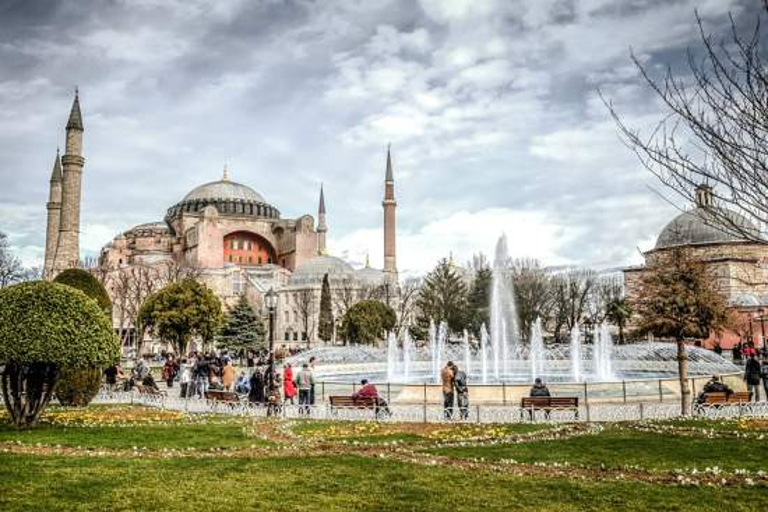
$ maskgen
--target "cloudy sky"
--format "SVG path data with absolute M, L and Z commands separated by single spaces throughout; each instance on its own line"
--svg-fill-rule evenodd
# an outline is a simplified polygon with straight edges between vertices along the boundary
M 227 0 L 0 0 L 0 230 L 10 233 L 16 251 L 29 265 L 42 262 L 48 181 L 57 145 L 61 145 L 74 87 L 79 85 L 85 128 L 85 157 L 81 245 L 91 255 L 118 233 L 138 223 L 162 219 L 165 210 L 198 184 L 218 179 L 226 161 L 232 179 L 254 187 L 287 217 L 315 212 L 319 185 L 324 182 L 329 214 L 331 252 L 360 265 L 368 252 L 374 266 L 382 263 L 381 204 L 386 148 L 391 141 L 397 186 L 399 267 L 407 273 L 423 272 L 451 251 L 459 262 L 478 251 L 491 254 L 497 237 L 506 231 L 513 256 L 536 256 L 548 264 L 575 264 L 603 268 L 635 262 L 676 210 L 648 188 L 656 185 L 620 141 L 596 90 L 600 87 L 634 125 L 644 128 L 659 119 L 660 109 L 629 61 L 630 46 L 652 70 L 683 65 L 686 48 L 697 45 L 696 8 L 715 37 L 727 34 L 729 11 L 740 25 L 750 23 L 760 10 L 758 0 L 335 0 L 331 1 Z

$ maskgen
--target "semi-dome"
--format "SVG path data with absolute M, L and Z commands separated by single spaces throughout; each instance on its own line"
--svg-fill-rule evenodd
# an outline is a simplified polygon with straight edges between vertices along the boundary
M 182 201 L 205 200 L 214 200 L 218 199 L 262 203 L 266 203 L 265 199 L 257 192 L 248 186 L 225 179 L 207 183 L 196 187 L 187 194 Z
M 712 206 L 708 207 L 696 207 L 690 211 L 681 213 L 665 226 L 658 237 L 655 247 L 656 250 L 678 246 L 738 242 L 747 241 L 744 237 L 728 232 L 717 226 L 711 210 L 718 207 Z M 758 233 L 758 230 L 755 225 L 743 216 L 729 210 L 719 210 L 726 215 L 738 226 L 745 231 Z
M 385 274 L 382 270 L 373 268 L 369 266 L 356 270 L 355 273 L 356 277 L 360 283 L 372 286 L 378 286 L 384 283 Z
M 354 269 L 346 262 L 340 258 L 327 255 L 319 255 L 302 264 L 291 274 L 290 285 L 309 285 L 321 283 L 325 274 L 328 274 L 330 280 L 339 281 L 353 279 L 355 275 Z

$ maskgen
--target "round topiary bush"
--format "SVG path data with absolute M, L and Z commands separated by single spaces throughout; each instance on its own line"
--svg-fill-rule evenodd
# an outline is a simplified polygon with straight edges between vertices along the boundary
M 81 407 L 89 404 L 98 393 L 101 385 L 101 376 L 102 372 L 99 368 L 89 367 L 90 368 L 74 369 L 65 370 L 61 372 L 60 378 L 55 387 L 55 395 L 61 405 Z
M 51 398 L 60 373 L 75 369 L 103 367 L 114 363 L 119 355 L 119 342 L 112 329 L 111 322 L 96 303 L 82 292 L 65 285 L 37 281 L 24 283 L 0 290 L 0 360 L 3 396 L 11 421 L 18 427 L 33 426 Z
M 77 268 L 71 268 L 64 271 L 57 275 L 53 282 L 66 285 L 82 291 L 89 297 L 95 300 L 106 314 L 111 315 L 112 304 L 108 293 L 105 288 L 92 274 L 85 270 Z

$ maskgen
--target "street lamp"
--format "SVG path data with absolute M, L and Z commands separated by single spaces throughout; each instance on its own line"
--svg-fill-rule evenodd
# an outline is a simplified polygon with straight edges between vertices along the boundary
M 763 352 L 765 353 L 767 349 L 766 341 L 765 326 L 765 316 L 766 310 L 762 307 L 758 309 L 758 313 L 760 316 L 761 332 L 762 338 Z
M 269 322 L 269 340 L 268 385 L 268 389 L 271 396 L 274 392 L 275 388 L 274 383 L 274 321 L 277 305 L 278 295 L 271 287 L 265 295 L 265 304 L 268 312 Z

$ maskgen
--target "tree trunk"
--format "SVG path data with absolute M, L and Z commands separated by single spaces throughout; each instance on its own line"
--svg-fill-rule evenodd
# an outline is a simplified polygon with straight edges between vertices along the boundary
M 618 326 L 619 332 L 619 344 L 622 345 L 624 344 L 624 330 L 622 322 L 621 324 L 620 322 Z
M 691 397 L 691 392 L 688 377 L 688 361 L 686 347 L 683 339 L 681 338 L 676 339 L 677 345 L 677 352 L 679 379 L 680 383 L 681 401 L 681 411 L 682 415 L 686 416 L 691 414 L 691 406 L 692 402 Z
M 55 365 L 41 363 L 25 365 L 10 362 L 6 364 L 2 377 L 2 390 L 4 402 L 13 424 L 18 428 L 34 426 L 37 422 L 40 415 L 52 397 L 58 373 Z

